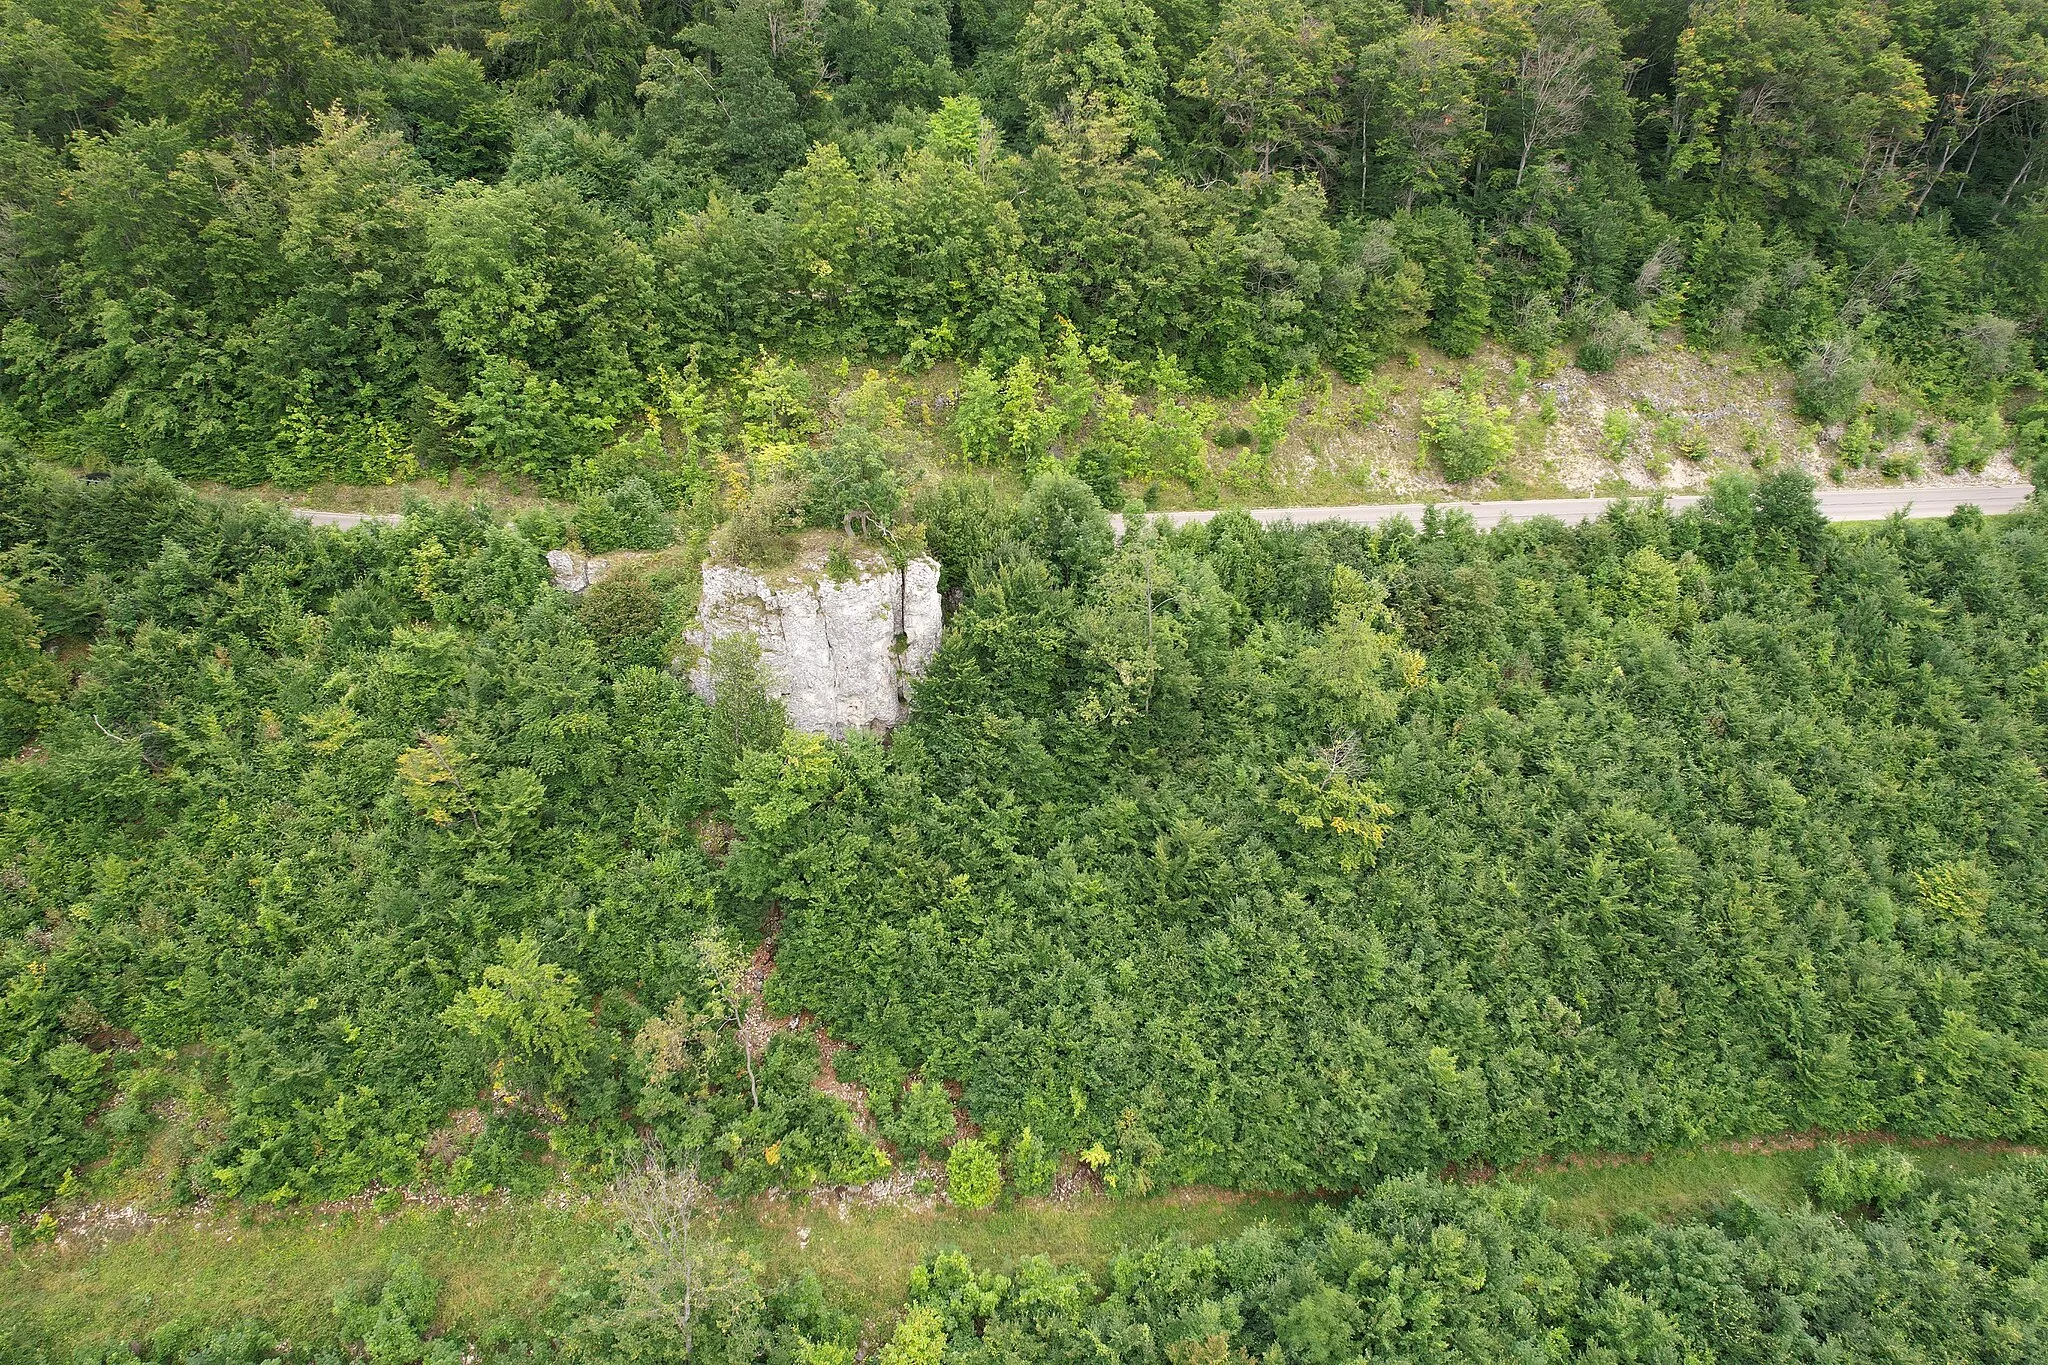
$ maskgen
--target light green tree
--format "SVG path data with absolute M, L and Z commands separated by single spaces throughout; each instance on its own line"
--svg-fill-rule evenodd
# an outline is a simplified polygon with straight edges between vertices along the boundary
M 499 961 L 483 969 L 480 981 L 462 992 L 441 1014 L 443 1025 L 477 1039 L 496 1054 L 500 1064 L 525 1074 L 549 1091 L 581 1076 L 596 1034 L 582 1001 L 578 976 L 540 958 L 539 946 L 530 935 L 499 940 Z

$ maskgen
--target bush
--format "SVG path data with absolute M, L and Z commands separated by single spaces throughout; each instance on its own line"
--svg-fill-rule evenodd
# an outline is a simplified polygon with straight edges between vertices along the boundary
M 993 1205 L 1000 1191 L 1002 1179 L 998 1154 L 993 1145 L 969 1137 L 954 1144 L 947 1158 L 947 1187 L 949 1200 L 959 1206 L 973 1211 Z
M 864 427 L 849 426 L 841 430 L 834 441 L 813 458 L 804 495 L 804 517 L 809 526 L 844 528 L 850 534 L 858 530 L 887 529 L 901 501 L 902 489 L 879 436 Z
M 1426 397 L 1422 405 L 1424 451 L 1434 459 L 1445 477 L 1455 483 L 1466 483 L 1486 476 L 1509 454 L 1513 446 L 1513 431 L 1505 411 L 1490 407 L 1481 394 L 1446 388 Z
M 1861 1207 L 1883 1209 L 1905 1197 L 1919 1186 L 1922 1174 L 1907 1155 L 1891 1147 L 1875 1147 L 1860 1154 L 1832 1145 L 1806 1178 L 1808 1191 L 1822 1208 L 1838 1213 Z
M 939 1151 L 953 1137 L 955 1122 L 951 1097 L 938 1082 L 921 1080 L 912 1085 L 899 1099 L 894 1116 L 883 1121 L 883 1134 L 906 1157 Z
M 803 525 L 802 505 L 803 489 L 796 484 L 785 482 L 757 486 L 730 513 L 711 540 L 710 551 L 713 558 L 755 567 L 770 567 L 787 562 L 793 551 L 787 536 Z
M 1609 372 L 1626 359 L 1645 354 L 1651 350 L 1652 339 L 1647 324 L 1634 314 L 1616 309 L 1607 309 L 1592 322 L 1578 348 L 1575 362 L 1582 371 L 1593 374 Z
M 513 526 L 522 537 L 541 550 L 551 550 L 563 547 L 567 543 L 568 526 L 558 512 L 548 506 L 537 506 L 521 510 L 512 518 Z
M 1860 410 L 1873 367 L 1869 359 L 1857 351 L 1848 338 L 1835 338 L 1821 346 L 1800 365 L 1795 375 L 1794 406 L 1800 415 L 1817 422 L 1832 424 L 1847 421 Z
M 1018 1134 L 1011 1144 L 1009 1161 L 1011 1183 L 1018 1193 L 1025 1195 L 1042 1195 L 1050 1192 L 1057 1174 L 1059 1158 L 1027 1125 Z
M 579 503 L 575 515 L 575 531 L 585 553 L 599 554 L 618 549 L 649 550 L 664 548 L 674 539 L 674 524 L 668 510 L 645 478 L 630 477 L 606 492 Z
M 1943 449 L 1944 472 L 1953 473 L 1961 471 L 1981 473 L 2004 436 L 2003 423 L 1995 411 L 1989 411 L 1975 420 L 1960 423 L 1951 430 Z

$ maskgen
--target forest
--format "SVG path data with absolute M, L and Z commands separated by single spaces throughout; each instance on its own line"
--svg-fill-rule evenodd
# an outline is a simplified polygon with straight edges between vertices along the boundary
M 1082 464 L 1115 510 L 1118 480 L 1190 477 L 1188 433 L 1132 434 L 1131 422 L 1199 393 L 1278 397 L 1321 373 L 1356 379 L 1422 348 L 1462 357 L 1487 337 L 1545 365 L 1604 370 L 1656 347 L 1737 348 L 1796 370 L 1799 413 L 1860 448 L 1872 384 L 1969 428 L 1954 464 L 2020 438 L 2048 446 L 2044 414 L 2023 404 L 2048 310 L 2048 15 L 2037 0 L 1614 0 L 1233 0 L 1216 7 L 1166 0 L 502 0 L 5 0 L 0 5 L 0 414 L 17 439 L 60 463 L 154 460 L 180 476 L 233 483 L 385 482 L 465 465 L 598 497 L 644 466 L 714 459 L 741 438 L 703 428 L 700 395 L 766 363 L 826 360 L 961 370 L 961 393 L 999 392 L 1004 454 Z M 1049 360 L 1065 350 L 1105 391 L 1077 415 Z M 1482 411 L 1437 414 L 1467 446 L 1485 436 Z M 1468 450 L 1442 460 L 1454 480 L 1487 470 Z
M 255 502 L 203 500 L 148 466 L 88 479 L 16 459 L 6 478 L 0 856 L 6 878 L 0 1212 L 31 1230 L 84 1181 L 154 1162 L 173 1198 L 289 1202 L 419 1186 L 470 1193 L 608 1180 L 662 1149 L 729 1196 L 859 1185 L 938 1162 L 956 1198 L 984 1203 L 1078 1178 L 1121 1197 L 1190 1181 L 1264 1190 L 1366 1189 L 1383 1176 L 1590 1150 L 1639 1151 L 1797 1128 L 2035 1142 L 2048 1133 L 2043 727 L 2048 721 L 2048 525 L 2036 499 L 2012 517 L 1830 526 L 1800 475 L 1728 481 L 1684 514 L 1627 504 L 1584 528 L 1537 521 L 1479 535 L 1466 519 L 1264 530 L 1240 512 L 1176 532 L 1137 524 L 1118 542 L 1084 482 L 1047 473 L 1014 505 L 971 474 L 920 491 L 911 510 L 961 595 L 909 720 L 884 742 L 794 733 L 740 657 L 707 707 L 669 665 L 694 598 L 694 562 L 611 577 L 579 598 L 553 589 L 539 546 L 479 505 L 415 503 L 401 524 L 331 532 Z
M 2029 0 L 452 0 L 0 0 L 0 1222 L 13 1249 L 55 1245 L 75 1213 L 147 1187 L 152 1208 L 257 1212 L 590 1198 L 619 1209 L 619 1230 L 549 1284 L 540 1315 L 464 1341 L 444 1334 L 443 1285 L 413 1260 L 337 1288 L 331 1330 L 289 1342 L 263 1320 L 176 1324 L 83 1362 L 632 1360 L 847 1364 L 1349 1365 L 1356 1360 L 2038 1360 L 2048 1348 L 2048 1165 L 2048 1064 L 2048 6 Z M 1548 382 L 1682 355 L 1784 399 L 1814 460 L 1758 436 L 1737 461 L 1671 413 L 1610 412 L 1612 434 L 1694 462 L 1698 506 L 1623 501 L 1595 522 L 1264 525 L 1240 510 L 1174 528 L 1146 508 L 1244 502 L 1289 433 L 1373 426 L 1399 374 L 1458 374 L 1417 401 L 1415 442 L 1441 488 L 1487 488 L 1556 408 Z M 899 1321 L 861 1322 L 807 1276 L 774 1277 L 710 1231 L 733 1209 L 873 1190 L 977 1213 L 1050 1197 L 1123 1201 L 1193 1185 L 1300 1197 L 1299 1224 L 1129 1246 L 1102 1266 L 931 1255 Z M 799 545 L 940 564 L 945 637 L 899 729 L 836 741 L 794 730 L 747 649 L 714 654 L 715 703 L 686 679 L 702 562 L 787 567 Z M 1568 1226 L 1514 1172 L 1576 1154 L 1646 1154 L 1788 1133 L 1983 1145 L 2011 1159 L 1990 1173 L 1930 1176 L 1892 1147 L 1826 1147 L 1796 1208 L 1730 1194 L 1687 1216 Z M 1915 477 L 1920 459 L 2036 484 L 2018 513 L 1830 525 L 1814 476 Z M 316 528 L 274 500 L 317 485 L 404 509 L 389 524 Z M 22 1322 L 0 1322 L 0 1365 L 73 1358 Z M 557 589 L 548 553 L 620 556 L 587 592 Z

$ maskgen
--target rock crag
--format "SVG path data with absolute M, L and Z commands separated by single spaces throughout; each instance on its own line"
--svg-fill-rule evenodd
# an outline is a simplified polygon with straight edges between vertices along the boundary
M 907 717 L 911 682 L 923 672 L 937 648 L 942 626 L 937 563 L 920 557 L 900 568 L 881 560 L 856 564 L 853 575 L 834 578 L 819 564 L 803 561 L 787 570 L 763 571 L 727 564 L 705 563 L 697 624 L 690 637 L 699 654 L 690 676 L 693 689 L 709 702 L 715 693 L 707 656 L 714 641 L 738 631 L 751 632 L 758 641 L 769 689 L 785 703 L 790 723 L 798 729 L 840 738 L 857 729 L 886 730 Z

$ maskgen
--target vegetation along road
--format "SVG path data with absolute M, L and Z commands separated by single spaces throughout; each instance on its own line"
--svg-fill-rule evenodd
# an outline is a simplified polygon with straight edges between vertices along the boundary
M 1570 499 L 1492 500 L 1251 509 L 1248 514 L 1262 525 L 1332 522 L 1376 526 L 1400 516 L 1419 523 L 1428 507 L 1469 513 L 1481 530 L 1546 516 L 1574 525 L 1596 519 L 1622 498 L 1597 497 Z M 1841 522 L 1881 520 L 1902 510 L 1926 516 L 1944 516 L 1961 506 L 1973 505 L 1990 514 L 2012 512 L 2024 502 L 2031 488 L 2024 484 L 1972 483 L 1930 488 L 1862 488 L 1822 490 L 1814 498 L 1827 520 Z M 345 529 L 368 523 L 396 524 L 398 515 L 305 508 L 292 508 L 295 515 L 314 525 Z M 1153 518 L 1179 527 L 1206 521 L 1218 514 L 1213 509 L 1155 513 Z M 1665 500 L 1670 510 L 1679 511 L 1701 502 L 1700 495 L 1676 495 Z M 1122 517 L 1111 517 L 1121 535 Z

